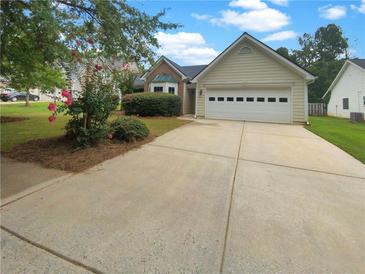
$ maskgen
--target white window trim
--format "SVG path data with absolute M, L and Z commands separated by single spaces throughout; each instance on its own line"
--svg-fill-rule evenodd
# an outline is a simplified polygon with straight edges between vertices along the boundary
M 160 83 L 150 83 L 149 86 L 149 90 L 150 92 L 154 92 L 154 87 L 157 87 L 162 86 L 163 88 L 163 93 L 169 93 L 169 87 L 174 87 L 175 90 L 174 95 L 178 95 L 178 85 L 177 83 L 173 83 L 164 82 Z

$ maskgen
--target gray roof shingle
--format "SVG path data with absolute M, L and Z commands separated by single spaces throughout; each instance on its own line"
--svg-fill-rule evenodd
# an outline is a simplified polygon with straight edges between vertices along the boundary
M 183 74 L 191 79 L 193 79 L 200 71 L 204 69 L 207 65 L 201 65 L 185 66 L 181 66 L 169 59 L 164 56 L 171 64 Z
M 365 59 L 362 59 L 356 58 L 354 59 L 350 59 L 350 61 L 361 67 L 365 69 Z
M 201 71 L 208 65 L 195 65 L 193 66 L 182 66 L 180 67 L 183 73 L 187 76 L 192 79 Z

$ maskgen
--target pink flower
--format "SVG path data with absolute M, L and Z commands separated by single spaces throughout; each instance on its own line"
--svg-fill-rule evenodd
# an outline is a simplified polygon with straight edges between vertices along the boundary
M 48 108 L 49 111 L 55 112 L 57 108 L 57 105 L 54 103 L 49 103 Z
M 76 40 L 76 43 L 79 47 L 81 44 L 82 43 L 78 40 Z
M 107 136 L 108 139 L 112 139 L 113 138 L 113 134 L 112 133 L 108 133 Z
M 53 115 L 52 115 L 48 117 L 48 121 L 51 123 L 55 121 L 56 119 L 57 118 Z
M 69 96 L 65 102 L 64 102 L 67 106 L 71 106 L 73 102 L 73 100 L 71 96 L 70 97 Z
M 88 43 L 90 44 L 94 44 L 94 42 L 92 38 L 90 36 L 87 40 Z
M 65 97 L 70 97 L 71 95 L 70 91 L 66 89 L 63 89 L 61 93 L 62 96 Z
M 99 71 L 102 69 L 102 66 L 98 64 L 96 64 L 95 67 L 96 70 Z
M 126 63 L 122 65 L 122 70 L 128 70 L 129 69 L 129 65 L 130 64 Z

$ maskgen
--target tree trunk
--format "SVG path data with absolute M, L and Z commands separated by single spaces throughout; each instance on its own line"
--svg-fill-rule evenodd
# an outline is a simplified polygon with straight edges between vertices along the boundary
M 31 91 L 27 90 L 26 94 L 26 98 L 25 102 L 26 100 L 25 106 L 30 106 L 29 98 L 30 96 L 29 97 L 30 92 Z

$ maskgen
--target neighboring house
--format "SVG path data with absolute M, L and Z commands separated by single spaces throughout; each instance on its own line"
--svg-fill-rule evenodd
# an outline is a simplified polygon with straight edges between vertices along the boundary
M 85 64 L 81 63 L 77 63 L 74 65 L 63 68 L 63 72 L 66 76 L 69 85 L 69 89 L 75 93 L 80 92 L 82 88 L 82 84 L 84 80 L 84 76 L 86 75 L 86 68 Z M 136 63 L 131 63 L 125 64 L 122 60 L 108 61 L 102 61 L 101 59 L 100 63 L 104 66 L 103 70 L 107 69 L 112 70 L 119 70 L 121 71 L 125 69 L 125 65 L 127 65 L 129 70 L 137 75 L 139 70 Z M 32 89 L 30 93 L 40 96 L 40 101 L 53 101 L 57 98 L 60 98 L 61 89 L 56 88 L 53 92 L 51 91 L 44 93 L 37 89 Z
M 175 94 L 181 97 L 183 103 L 182 114 L 192 113 L 199 117 L 221 119 L 255 121 L 285 123 L 303 123 L 307 121 L 308 94 L 307 85 L 313 82 L 316 77 L 296 64 L 282 56 L 266 45 L 247 33 L 244 33 L 208 65 L 194 66 L 180 66 L 163 56 L 143 75 L 144 82 L 144 91 L 149 92 L 166 92 Z
M 322 98 L 323 98 L 330 93 L 330 98 L 327 109 L 328 115 L 340 117 L 349 118 L 351 112 L 361 112 L 365 114 L 365 59 L 352 59 L 346 61 L 334 80 Z

